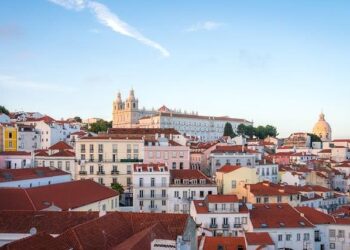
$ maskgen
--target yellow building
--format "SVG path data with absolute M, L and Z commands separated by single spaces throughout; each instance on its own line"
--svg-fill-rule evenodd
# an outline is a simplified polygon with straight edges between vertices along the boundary
M 253 184 L 258 183 L 259 179 L 254 168 L 244 167 L 230 165 L 226 165 L 217 170 L 216 175 L 216 180 L 218 188 L 220 194 L 239 194 L 239 186 L 243 186 L 246 184 Z
M 3 151 L 17 151 L 17 128 L 13 126 L 9 125 L 2 125 L 2 129 L 3 147 Z

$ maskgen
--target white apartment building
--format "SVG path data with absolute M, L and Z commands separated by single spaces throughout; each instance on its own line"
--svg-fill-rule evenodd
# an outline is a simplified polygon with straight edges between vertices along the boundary
M 47 167 L 54 168 L 65 171 L 71 175 L 74 180 L 76 176 L 76 165 L 75 154 L 72 147 L 66 143 L 61 141 L 48 148 L 48 150 L 40 150 L 35 153 L 34 158 L 34 167 Z
M 17 127 L 17 150 L 19 151 L 23 151 L 32 152 L 36 150 L 41 148 L 41 134 L 36 130 L 34 126 L 28 125 L 24 125 L 18 124 Z
M 259 182 L 266 181 L 266 180 L 271 182 L 276 183 L 278 182 L 278 178 L 279 168 L 277 164 L 258 164 L 260 165 L 255 165 L 254 167 L 256 170 L 257 175 L 259 180 Z
M 251 226 L 249 218 L 249 212 L 248 208 L 244 205 L 240 204 L 236 195 L 209 195 L 203 200 L 193 200 L 191 203 L 190 213 L 194 220 L 195 220 L 196 224 L 200 225 L 199 229 L 197 230 L 199 234 L 204 233 L 209 236 L 234 236 L 243 235 L 245 230 L 250 230 Z
M 169 171 L 168 167 L 163 164 L 135 164 L 133 174 L 133 196 L 134 212 L 162 212 L 164 213 L 168 211 L 168 204 L 169 198 L 168 194 L 169 180 Z
M 157 110 L 153 110 L 139 109 L 138 100 L 134 94 L 134 90 L 131 90 L 128 97 L 125 101 L 122 101 L 121 95 L 119 92 L 116 99 L 113 103 L 113 127 L 118 128 L 129 128 L 133 127 L 146 128 L 173 128 L 177 130 L 182 134 L 195 137 L 203 141 L 208 141 L 217 139 L 223 136 L 224 128 L 226 122 L 231 123 L 234 132 L 240 124 L 250 125 L 254 124 L 244 119 L 231 118 L 226 116 L 217 117 L 211 116 L 202 116 L 193 112 L 189 113 L 171 110 L 164 106 Z
M 214 181 L 213 181 L 198 170 L 186 169 L 188 170 L 170 170 L 170 181 L 168 190 L 169 200 L 168 212 L 173 213 L 190 213 L 190 205 L 192 200 L 200 200 L 204 199 L 207 195 L 217 195 L 217 187 Z
M 75 132 L 80 131 L 80 126 L 79 124 L 64 122 L 66 121 L 57 121 L 52 118 L 48 116 L 44 116 L 40 118 L 35 118 L 27 119 L 24 121 L 18 122 L 21 124 L 35 126 L 35 129 L 39 132 L 41 139 L 40 145 L 41 149 L 47 149 L 54 144 L 60 141 L 65 141 L 71 133 Z
M 133 164 L 143 162 L 144 156 L 144 141 L 142 136 L 127 136 L 119 135 L 101 134 L 97 136 L 89 136 L 83 137 L 76 141 L 75 148 L 77 164 L 77 170 L 76 179 L 90 179 L 109 187 L 114 183 L 120 183 L 124 188 L 124 193 L 122 198 L 123 203 L 125 198 L 125 203 L 131 205 L 133 181 L 132 183 Z
M 237 145 L 233 146 L 217 146 L 210 154 L 210 174 L 213 175 L 216 173 L 216 170 L 225 165 L 234 165 L 241 166 L 254 167 L 261 159 L 261 154 L 255 151 L 247 149 L 246 147 Z

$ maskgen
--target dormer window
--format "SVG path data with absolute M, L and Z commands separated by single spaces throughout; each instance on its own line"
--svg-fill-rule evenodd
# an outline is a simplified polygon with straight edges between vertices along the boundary
M 179 179 L 175 179 L 174 182 L 176 184 L 181 184 L 181 180 Z
M 184 179 L 183 182 L 183 184 L 189 184 L 189 180 L 188 179 Z
M 205 184 L 206 182 L 206 180 L 204 179 L 200 179 L 200 184 Z
M 160 169 L 160 172 L 164 172 L 164 168 L 162 166 Z
M 197 179 L 193 179 L 192 182 L 192 184 L 196 185 L 197 183 Z
M 148 172 L 153 172 L 153 167 L 149 167 L 148 170 Z
M 138 172 L 141 172 L 142 170 L 141 166 L 140 168 L 139 166 L 137 169 Z

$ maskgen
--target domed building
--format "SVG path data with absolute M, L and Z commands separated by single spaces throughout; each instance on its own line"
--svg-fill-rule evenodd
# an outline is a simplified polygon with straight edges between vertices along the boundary
M 331 141 L 332 139 L 332 132 L 331 128 L 329 124 L 325 119 L 325 115 L 322 113 L 321 113 L 318 121 L 314 126 L 313 130 L 313 134 L 314 134 L 320 137 L 322 141 Z

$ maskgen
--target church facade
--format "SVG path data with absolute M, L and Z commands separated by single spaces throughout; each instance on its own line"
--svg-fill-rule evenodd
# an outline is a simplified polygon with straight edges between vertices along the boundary
M 196 138 L 201 141 L 206 141 L 215 140 L 222 137 L 226 122 L 230 122 L 235 132 L 239 124 L 253 125 L 253 123 L 245 119 L 233 118 L 225 116 L 217 117 L 219 116 L 204 116 L 193 113 L 188 113 L 172 110 L 164 106 L 157 110 L 153 110 L 139 109 L 139 103 L 137 98 L 135 98 L 134 90 L 131 90 L 128 97 L 123 101 L 120 93 L 117 94 L 117 98 L 113 103 L 113 127 L 118 128 L 174 128 L 184 135 Z

